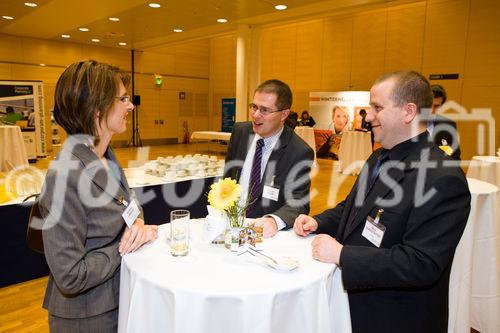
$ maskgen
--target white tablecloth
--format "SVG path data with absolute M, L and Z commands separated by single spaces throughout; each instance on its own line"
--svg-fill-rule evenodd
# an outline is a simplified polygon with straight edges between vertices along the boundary
M 465 231 L 456 250 L 450 277 L 449 304 L 449 332 L 464 333 L 470 333 L 470 326 L 482 333 L 495 333 L 500 332 L 500 244 L 498 207 L 499 199 L 498 188 L 491 184 L 475 179 L 468 178 L 468 182 L 471 193 L 471 210 Z
M 5 172 L 9 171 L 14 168 L 20 166 L 28 166 L 28 156 L 26 150 L 25 145 L 21 131 L 19 126 L 0 126 L 0 171 Z
M 342 134 L 339 150 L 339 170 L 344 174 L 358 174 L 367 158 L 372 154 L 372 149 L 370 132 L 354 131 L 347 131 Z
M 316 151 L 315 138 L 314 130 L 312 127 L 306 126 L 297 126 L 294 130 L 296 134 L 300 137 L 315 151 Z
M 350 332 L 350 321 L 347 295 L 341 287 L 339 270 L 333 265 L 312 260 L 310 245 L 313 237 L 300 238 L 291 231 L 280 232 L 273 238 L 264 240 L 264 251 L 269 254 L 285 254 L 299 259 L 301 265 L 293 271 L 277 271 L 267 266 L 263 262 L 247 253 L 237 256 L 222 246 L 205 244 L 192 239 L 201 239 L 202 220 L 191 220 L 191 242 L 188 256 L 180 258 L 171 256 L 167 238 L 168 224 L 160 226 L 159 237 L 153 244 L 147 245 L 135 253 L 126 256 L 122 259 L 119 316 L 119 332 L 202 332 L 207 333 L 214 332 L 301 332 Z
M 492 184 L 500 188 L 500 157 L 494 156 L 474 156 L 471 161 L 467 174 L 467 178 L 475 178 Z
M 224 132 L 208 131 L 196 131 L 191 134 L 191 140 L 214 140 L 229 141 L 230 139 L 231 133 Z

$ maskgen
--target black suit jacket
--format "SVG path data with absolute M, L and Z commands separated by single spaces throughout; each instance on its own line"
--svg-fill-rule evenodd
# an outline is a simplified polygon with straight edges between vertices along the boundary
M 314 151 L 290 128 L 285 125 L 283 131 L 267 163 L 259 189 L 259 197 L 252 212 L 254 217 L 260 217 L 270 213 L 278 216 L 286 223 L 288 228 L 293 226 L 295 218 L 300 214 L 309 214 L 310 169 L 314 159 Z M 253 131 L 251 122 L 243 122 L 235 124 L 230 140 L 225 164 L 224 176 L 239 180 L 244 161 L 255 134 Z M 279 196 L 277 201 L 270 200 L 262 197 L 263 186 L 272 184 L 274 179 L 274 187 L 279 187 Z
M 358 189 L 362 187 L 364 173 L 375 165 L 380 149 L 370 156 L 352 190 L 345 200 L 334 208 L 315 216 L 319 226 L 317 233 L 328 233 L 344 245 L 341 252 L 340 263 L 344 287 L 348 291 L 353 332 L 446 332 L 448 315 L 448 287 L 450 270 L 454 252 L 464 229 L 470 210 L 470 194 L 464 174 L 458 166 L 445 166 L 452 160 L 429 140 L 426 132 L 418 137 L 418 144 L 400 146 L 399 161 L 389 161 L 384 164 L 380 175 L 364 200 L 352 223 L 347 223 Z M 385 209 L 379 221 L 387 228 L 379 249 L 362 235 L 367 216 L 375 217 L 379 208 Z M 425 177 L 418 167 L 423 165 L 422 159 L 437 163 L 435 168 L 426 170 Z M 384 182 L 381 178 L 386 171 L 391 180 Z M 430 191 L 432 195 L 426 201 L 421 198 Z M 397 197 L 401 199 L 392 203 L 386 201 Z
M 434 128 L 432 132 L 433 142 L 438 146 L 442 145 L 442 140 L 446 140 L 447 143 L 453 150 L 451 157 L 456 160 L 460 160 L 461 151 L 459 146 L 458 133 L 456 123 L 452 120 L 446 117 L 437 114 L 433 120 Z M 453 146 L 456 145 L 456 147 Z

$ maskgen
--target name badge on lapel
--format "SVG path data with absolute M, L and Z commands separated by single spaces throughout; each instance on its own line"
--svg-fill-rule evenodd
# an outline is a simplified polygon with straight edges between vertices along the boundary
M 127 206 L 125 210 L 122 215 L 122 216 L 126 223 L 128 227 L 131 227 L 139 215 L 140 211 L 137 204 L 135 200 L 132 200 Z
M 274 201 L 278 201 L 280 189 L 272 186 L 264 185 L 263 190 L 263 198 L 269 199 Z
M 379 209 L 375 218 L 368 216 L 362 234 L 363 238 L 364 237 L 377 247 L 380 247 L 386 228 L 384 225 L 379 222 L 381 216 L 384 211 L 383 209 Z

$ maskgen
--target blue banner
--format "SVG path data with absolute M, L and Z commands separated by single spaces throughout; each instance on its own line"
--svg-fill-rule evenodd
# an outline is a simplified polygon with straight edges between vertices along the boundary
M 223 98 L 222 101 L 222 126 L 221 131 L 224 132 L 232 132 L 233 126 L 234 128 L 236 109 L 236 99 L 234 98 Z

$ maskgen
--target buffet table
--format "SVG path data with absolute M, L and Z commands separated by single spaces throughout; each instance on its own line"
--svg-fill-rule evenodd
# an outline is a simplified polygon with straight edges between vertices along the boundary
M 471 327 L 480 332 L 485 333 L 500 332 L 500 227 L 498 211 L 499 194 L 497 186 L 475 179 L 468 178 L 468 182 L 471 193 L 471 209 L 466 228 L 456 249 L 450 277 L 449 300 L 449 319 L 448 332 L 459 333 L 470 333 Z
M 360 171 L 365 162 L 372 152 L 372 148 L 370 132 L 356 131 L 347 131 L 342 134 L 339 150 L 339 170 L 344 174 L 359 174 Z
M 229 141 L 230 139 L 231 133 L 226 132 L 206 131 L 194 131 L 191 135 L 191 140 L 206 140 Z
M 500 188 L 500 157 L 496 156 L 474 156 L 471 161 L 469 167 L 466 177 L 478 179 L 492 184 Z
M 297 126 L 294 130 L 296 134 L 304 140 L 313 150 L 316 153 L 315 135 L 314 130 L 312 127 L 306 126 Z
M 24 141 L 21 130 L 19 126 L 0 126 L 0 172 L 7 172 L 16 167 L 21 166 L 28 166 L 28 157 Z
M 26 233 L 29 214 L 32 205 L 31 201 L 23 204 L 19 203 L 0 205 L 0 227 L 2 231 L 0 235 L 0 258 L 0 287 L 2 287 L 47 275 L 49 271 L 44 256 L 30 250 L 26 243 Z M 214 176 L 203 178 L 186 177 L 178 180 L 156 182 L 140 185 L 132 178 L 129 185 L 133 187 L 142 206 L 146 223 L 159 225 L 167 222 L 170 211 L 181 207 L 189 209 L 192 217 L 197 218 L 205 217 L 207 213 L 206 207 L 207 201 L 205 194 L 214 180 Z M 196 192 L 201 195 L 192 195 Z
M 322 263 L 312 259 L 310 244 L 314 236 L 304 238 L 296 236 L 293 231 L 279 232 L 274 238 L 264 240 L 264 253 L 276 256 L 281 254 L 296 257 L 301 264 L 293 270 L 280 271 L 267 266 L 262 260 L 247 253 L 236 255 L 221 245 L 208 244 L 202 241 L 203 220 L 190 220 L 191 243 L 187 257 L 174 257 L 170 254 L 168 236 L 169 224 L 160 226 L 158 239 L 136 252 L 123 256 L 121 269 L 119 317 L 119 332 L 208 332 L 263 332 L 350 332 L 350 321 L 347 295 L 340 286 L 340 276 L 335 265 Z

